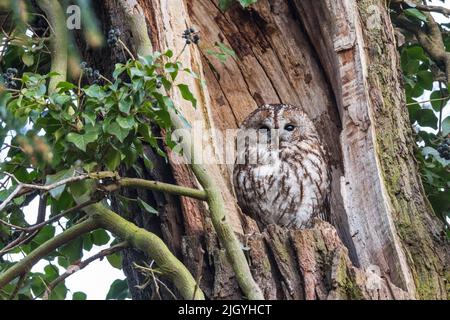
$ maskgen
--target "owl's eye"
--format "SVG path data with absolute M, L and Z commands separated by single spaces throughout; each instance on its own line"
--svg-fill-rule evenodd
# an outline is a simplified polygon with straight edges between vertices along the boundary
M 291 124 L 286 124 L 288 125 L 285 125 L 284 129 L 287 131 L 292 132 L 290 131 L 294 131 L 295 127 L 295 126 Z
M 262 125 L 259 129 L 259 130 L 263 130 L 270 131 L 270 128 L 268 126 L 264 125 Z

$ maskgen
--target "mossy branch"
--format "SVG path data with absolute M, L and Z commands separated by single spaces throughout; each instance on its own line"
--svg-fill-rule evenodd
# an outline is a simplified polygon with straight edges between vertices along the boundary
M 162 240 L 154 234 L 144 229 L 139 227 L 123 218 L 114 212 L 99 204 L 95 204 L 83 209 L 88 215 L 102 227 L 128 243 L 133 247 L 141 251 L 151 259 L 155 261 L 159 271 L 173 283 L 185 300 L 186 299 L 204 300 L 204 293 L 200 290 L 196 289 L 197 285 L 195 279 L 181 261 L 176 258 Z
M 39 6 L 44 12 L 50 24 L 52 34 L 50 47 L 51 55 L 51 72 L 55 72 L 59 74 L 50 78 L 48 89 L 49 93 L 55 92 L 58 82 L 66 81 L 68 60 L 67 56 L 68 52 L 68 39 L 66 22 L 64 12 L 58 0 L 41 0 L 37 2 Z
M 152 47 L 146 26 L 146 22 L 144 14 L 141 7 L 136 0 L 119 0 L 119 3 L 122 8 L 125 15 L 130 21 L 130 26 L 134 41 L 136 45 L 136 53 L 141 56 L 151 55 L 152 51 Z
M 98 228 L 99 226 L 99 222 L 88 218 L 88 219 L 78 224 L 73 226 L 52 238 L 37 248 L 11 267 L 5 271 L 0 276 L 0 289 L 17 277 L 29 271 L 38 261 L 47 256 L 61 246 L 85 234 Z
M 147 189 L 175 195 L 184 196 L 204 201 L 208 200 L 205 191 L 182 186 L 160 182 L 158 181 L 148 180 L 137 178 L 126 178 L 120 177 L 117 173 L 108 171 L 104 171 L 102 172 L 98 172 L 90 173 L 88 177 L 95 179 L 103 179 L 110 178 L 116 180 L 114 184 L 108 185 L 103 187 L 104 190 L 110 192 L 115 190 L 121 187 L 131 187 Z

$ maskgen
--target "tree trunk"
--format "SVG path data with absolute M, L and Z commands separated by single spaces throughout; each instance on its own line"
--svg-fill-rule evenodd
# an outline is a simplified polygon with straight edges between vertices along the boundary
M 177 55 L 185 45 L 180 34 L 191 25 L 201 32 L 200 46 L 190 46 L 179 56 L 185 67 L 189 67 L 205 81 L 205 87 L 188 75 L 181 76 L 180 81 L 189 84 L 199 103 L 196 110 L 175 93 L 173 100 L 190 123 L 201 123 L 205 128 L 223 131 L 236 128 L 247 115 L 259 105 L 267 103 L 288 103 L 301 106 L 314 121 L 324 142 L 332 171 L 331 224 L 319 220 L 311 230 L 287 231 L 275 226 L 260 231 L 255 222 L 240 211 L 233 194 L 230 176 L 231 165 L 208 164 L 208 170 L 216 179 L 226 203 L 227 215 L 244 246 L 253 275 L 268 299 L 356 299 L 447 298 L 449 291 L 447 287 L 449 256 L 448 241 L 425 196 L 413 152 L 414 144 L 401 83 L 401 76 L 394 32 L 383 0 L 261 0 L 246 10 L 235 4 L 226 14 L 220 11 L 216 0 L 173 1 L 169 0 L 123 0 L 134 8 L 133 14 L 143 14 L 151 41 L 156 50 L 172 49 Z M 146 192 L 138 195 L 159 209 L 159 218 L 149 218 L 137 208 L 126 208 L 134 222 L 159 234 L 198 279 L 206 296 L 211 299 L 245 298 L 240 291 L 227 258 L 216 237 L 206 207 L 200 201 Z M 176 156 L 170 155 L 170 165 L 147 150 L 156 165 L 152 172 L 139 164 L 149 178 L 197 187 L 198 183 L 186 165 L 176 163 Z M 136 252 L 126 252 L 124 265 L 134 299 L 155 298 L 153 288 L 137 289 L 144 279 L 133 269 L 132 262 L 144 263 Z M 109 0 L 96 4 L 105 31 L 111 26 L 125 25 L 129 22 L 116 1 Z M 236 51 L 237 59 L 228 58 L 224 64 L 207 52 L 217 42 L 221 42 Z M 211 150 L 203 160 L 221 157 L 223 148 L 217 133 L 207 137 Z M 112 61 L 96 61 L 107 71 L 111 69 Z M 133 30 L 124 31 L 133 47 Z M 117 61 L 121 52 L 114 52 L 111 59 Z M 100 60 L 95 53 L 91 59 Z M 171 297 L 165 292 L 163 298 Z

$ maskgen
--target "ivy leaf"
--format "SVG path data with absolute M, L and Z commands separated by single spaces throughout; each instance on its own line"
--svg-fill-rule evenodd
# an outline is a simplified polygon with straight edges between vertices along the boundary
M 68 261 L 69 265 L 70 264 L 80 259 L 81 259 L 82 255 L 83 247 L 83 240 L 81 237 L 77 239 L 70 242 L 62 247 L 58 250 L 63 256 L 67 257 Z
M 121 270 L 122 268 L 122 257 L 119 253 L 115 253 L 111 255 L 109 255 L 108 254 L 107 259 L 111 266 L 117 269 Z
M 427 22 L 427 18 L 422 12 L 415 8 L 409 8 L 405 10 L 404 11 L 407 16 L 415 18 L 424 22 Z
M 255 3 L 259 0 L 239 0 L 239 2 L 244 8 L 250 6 L 250 5 Z
M 130 295 L 127 282 L 124 280 L 117 279 L 112 283 L 109 291 L 106 297 L 107 300 L 114 299 L 119 300 L 123 300 L 129 297 Z
M 85 152 L 86 152 L 86 148 L 88 144 L 93 142 L 97 140 L 98 136 L 98 131 L 95 127 L 91 126 L 87 126 L 86 128 L 86 132 L 84 134 L 70 133 L 67 136 L 67 141 L 71 142 L 72 143 L 79 149 Z
M 123 142 L 128 135 L 130 130 L 122 128 L 117 122 L 111 122 L 106 128 L 107 133 L 108 133 L 115 136 L 119 139 L 120 142 Z
M 85 300 L 87 299 L 87 295 L 83 292 L 75 292 L 74 294 L 73 292 L 72 299 L 75 300 Z
M 191 102 L 194 108 L 197 106 L 197 101 L 193 94 L 192 93 L 189 88 L 186 84 L 179 84 L 178 87 L 180 91 L 183 98 L 184 99 Z
M 420 126 L 425 127 L 430 127 L 434 129 L 437 129 L 437 124 L 438 120 L 433 110 L 429 109 L 421 109 L 417 114 L 418 116 L 417 121 Z
M 132 101 L 131 97 L 127 96 L 129 97 L 122 98 L 124 99 L 119 100 L 119 110 L 124 113 L 127 114 L 129 113 L 132 105 Z
M 116 121 L 119 125 L 121 127 L 125 129 L 130 129 L 135 125 L 135 121 L 133 116 L 123 117 L 119 115 L 116 119 Z
M 438 90 L 434 91 L 430 96 L 431 104 L 433 108 L 436 112 L 439 112 L 440 111 L 442 106 L 446 107 L 445 106 L 448 99 L 444 99 L 449 97 L 447 90 L 446 88 L 443 93 L 443 95 L 440 90 Z
M 24 53 L 22 56 L 22 60 L 25 65 L 29 67 L 33 65 L 34 63 L 34 56 L 30 53 Z
M 114 79 L 117 79 L 119 75 L 123 73 L 127 68 L 125 65 L 119 63 L 115 65 L 115 69 L 113 73 L 113 75 L 112 73 Z
M 432 90 L 433 88 L 433 76 L 431 72 L 426 70 L 422 71 L 418 71 L 417 75 L 419 82 L 418 82 L 424 89 L 428 90 Z
M 108 243 L 110 239 L 110 237 L 106 231 L 102 229 L 97 229 L 99 230 L 94 231 L 91 233 L 91 237 L 92 241 L 95 245 L 100 246 L 104 245 Z
M 61 82 L 57 84 L 56 88 L 61 90 L 58 91 L 63 92 L 67 91 L 77 88 L 77 86 L 71 83 L 67 82 Z
M 51 175 L 47 175 L 46 180 L 46 185 L 49 185 L 57 182 L 74 176 L 75 171 L 74 167 L 69 169 L 60 171 L 58 173 Z M 65 184 L 60 186 L 49 191 L 52 197 L 58 200 L 61 195 L 65 189 L 66 185 Z
M 122 159 L 122 155 L 121 152 L 113 148 L 110 148 L 110 149 L 106 155 L 106 159 L 105 163 L 109 171 L 115 171 L 118 167 L 120 164 Z
M 102 100 L 104 99 L 106 95 L 102 88 L 99 85 L 95 84 L 90 86 L 86 89 L 83 89 L 85 93 L 88 97 L 96 98 L 97 99 Z
M 51 225 L 48 225 L 44 227 L 39 232 L 33 239 L 33 243 L 40 245 L 44 243 L 54 237 L 55 233 L 55 227 Z
M 142 200 L 143 199 L 138 198 L 137 201 L 140 207 L 146 211 L 151 214 L 159 215 L 159 212 L 151 206 Z
M 442 123 L 442 132 L 443 136 L 446 136 L 450 134 L 450 116 L 446 118 L 445 118 Z

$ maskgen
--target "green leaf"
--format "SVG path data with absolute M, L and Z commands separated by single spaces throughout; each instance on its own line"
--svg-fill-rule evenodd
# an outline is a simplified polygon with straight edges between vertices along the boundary
M 426 56 L 422 47 L 420 46 L 413 46 L 407 49 L 407 54 L 409 58 L 414 59 L 421 60 L 425 60 L 426 58 Z
M 133 116 L 123 117 L 119 115 L 116 119 L 116 121 L 122 128 L 126 129 L 130 129 L 135 125 L 135 121 Z
M 255 3 L 259 0 L 239 0 L 239 2 L 244 8 L 250 6 L 250 5 Z
M 105 163 L 109 171 L 115 171 L 118 167 L 120 164 L 122 159 L 122 155 L 121 152 L 113 148 L 110 148 L 105 158 L 106 158 Z
M 106 231 L 102 229 L 98 229 L 98 230 L 92 232 L 91 237 L 92 235 L 92 241 L 95 245 L 100 246 L 104 245 L 108 243 L 110 239 L 110 237 Z
M 417 120 L 420 126 L 425 127 L 430 127 L 434 129 L 437 129 L 437 124 L 438 120 L 433 110 L 429 109 L 422 109 L 416 114 L 418 114 L 418 118 Z
M 180 84 L 178 85 L 177 85 L 180 91 L 183 98 L 184 99 L 191 102 L 194 108 L 197 106 L 197 101 L 193 94 L 192 93 L 189 88 L 186 84 Z
M 113 267 L 120 270 L 122 269 L 122 257 L 120 253 L 115 253 L 111 255 L 106 256 L 108 261 L 111 265 Z
M 74 300 L 85 300 L 87 299 L 87 295 L 83 292 L 74 292 L 72 298 Z
M 47 175 L 46 180 L 46 185 L 49 185 L 57 182 L 74 176 L 75 171 L 74 167 L 69 169 L 60 171 L 58 173 L 51 175 Z M 51 196 L 56 199 L 58 200 L 61 195 L 65 189 L 66 185 L 64 184 L 65 185 L 58 186 L 58 187 L 51 190 L 50 191 Z
M 90 251 L 92 249 L 93 245 L 91 234 L 87 234 L 83 235 L 83 249 L 87 251 Z
M 446 105 L 447 100 L 442 98 L 448 98 L 449 96 L 446 88 L 443 93 L 443 95 L 440 90 L 434 91 L 430 96 L 431 104 L 433 108 L 436 112 L 439 112 L 441 109 L 441 107 Z
M 62 92 L 63 92 L 71 90 L 77 88 L 77 86 L 71 83 L 67 82 L 61 82 L 57 84 L 56 88 L 61 90 L 59 91 Z
M 132 105 L 132 101 L 131 97 L 128 96 L 120 100 L 119 101 L 119 110 L 124 113 L 127 114 L 129 113 Z
M 85 112 L 87 113 L 83 113 L 83 115 L 82 115 L 85 120 L 89 122 L 92 126 L 95 126 L 97 118 L 95 114 L 90 112 Z
M 107 295 L 106 298 L 108 300 L 110 299 L 123 300 L 129 297 L 130 295 L 127 282 L 126 280 L 122 280 L 118 279 L 113 282 Z
M 65 300 L 65 298 L 67 294 L 68 291 L 66 286 L 65 286 L 64 282 L 62 282 L 53 289 L 49 297 L 49 300 Z
M 424 22 L 427 22 L 427 18 L 422 12 L 415 8 L 409 8 L 405 10 L 404 11 L 407 16 L 415 18 Z
M 53 265 L 47 265 L 46 267 L 45 265 L 44 271 L 46 275 L 46 279 L 49 283 L 50 282 L 54 280 L 58 277 L 59 273 L 57 267 Z
M 124 129 L 116 122 L 111 122 L 106 128 L 106 132 L 117 137 L 121 143 L 122 142 L 123 142 L 128 135 L 130 130 L 128 129 Z
M 85 152 L 86 152 L 86 148 L 88 144 L 93 142 L 97 140 L 98 136 L 98 131 L 95 127 L 91 126 L 86 126 L 85 134 L 69 133 L 67 136 L 67 140 L 72 143 L 79 149 Z
M 97 99 L 102 100 L 106 95 L 102 88 L 99 85 L 95 84 L 90 86 L 86 89 L 83 89 L 83 90 L 88 97 L 96 98 Z
M 424 71 L 419 71 L 417 74 L 417 75 L 419 82 L 418 82 L 424 89 L 428 90 L 432 90 L 433 88 L 433 76 L 431 72 L 426 70 Z
M 24 53 L 22 56 L 22 60 L 25 65 L 29 67 L 33 65 L 34 63 L 34 58 L 33 54 L 29 53 Z
M 140 207 L 146 211 L 151 214 L 159 215 L 159 212 L 151 206 L 142 200 L 143 199 L 138 198 L 137 201 Z
M 450 116 L 446 118 L 445 118 L 442 123 L 442 132 L 443 136 L 448 136 L 446 135 L 450 134 Z
M 55 227 L 51 226 L 52 225 L 48 225 L 44 227 L 43 227 L 39 233 L 34 237 L 33 242 L 37 244 L 38 245 L 40 245 L 44 243 L 54 237 L 55 233 Z
M 82 255 L 83 247 L 83 241 L 82 237 L 80 237 L 70 242 L 62 247 L 58 250 L 63 256 L 67 257 L 69 265 L 81 259 Z
M 117 79 L 119 75 L 123 73 L 127 68 L 125 65 L 119 63 L 115 65 L 115 69 L 113 73 L 113 78 L 116 79 Z

